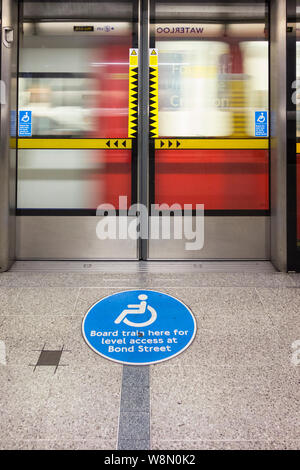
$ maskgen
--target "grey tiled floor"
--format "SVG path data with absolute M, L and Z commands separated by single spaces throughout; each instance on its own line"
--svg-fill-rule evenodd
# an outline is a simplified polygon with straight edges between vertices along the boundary
M 292 364 L 293 342 L 300 339 L 300 276 L 269 272 L 207 273 L 115 273 L 43 272 L 13 272 L 0 274 L 0 341 L 4 341 L 6 349 L 6 365 L 0 363 L 0 449 L 117 449 L 119 432 L 124 436 L 123 445 L 132 448 L 150 444 L 151 449 L 300 449 L 300 365 Z M 198 329 L 194 342 L 185 352 L 167 362 L 149 366 L 149 383 L 140 383 L 135 404 L 128 402 L 133 378 L 123 373 L 123 366 L 103 359 L 88 348 L 81 336 L 81 321 L 88 308 L 99 299 L 114 292 L 138 288 L 147 288 L 171 294 L 188 304 L 195 316 Z M 58 370 L 51 366 L 34 368 L 41 348 L 53 350 L 64 348 Z M 150 416 L 150 429 L 141 428 Z M 125 419 L 120 421 L 121 407 Z M 128 395 L 122 394 L 122 384 Z M 149 396 L 141 396 L 144 390 Z

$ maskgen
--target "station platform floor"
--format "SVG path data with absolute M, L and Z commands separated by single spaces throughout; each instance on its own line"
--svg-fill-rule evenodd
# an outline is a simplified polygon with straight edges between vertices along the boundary
M 0 274 L 0 449 L 51 449 L 159 450 L 228 449 L 300 449 L 300 274 L 277 273 L 268 262 L 213 263 L 175 263 L 153 262 L 149 263 L 17 262 L 10 272 Z M 160 291 L 174 296 L 190 307 L 197 321 L 197 334 L 190 347 L 173 359 L 149 366 L 131 366 L 115 363 L 100 356 L 88 347 L 81 334 L 82 320 L 89 307 L 103 297 L 116 292 L 140 288 Z

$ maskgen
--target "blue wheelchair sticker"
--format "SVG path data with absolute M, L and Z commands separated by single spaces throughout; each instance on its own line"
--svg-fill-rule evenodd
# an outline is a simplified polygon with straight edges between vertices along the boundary
M 32 135 L 32 111 L 19 111 L 19 136 L 22 137 L 31 137 Z
M 268 137 L 268 112 L 266 111 L 255 111 L 255 137 Z
M 196 321 L 190 309 L 181 301 L 169 295 L 159 292 L 147 290 L 135 290 L 116 293 L 100 300 L 90 308 L 83 320 L 82 327 L 83 336 L 88 345 L 98 354 L 113 361 L 130 365 L 146 365 L 164 361 L 176 356 L 185 350 L 192 342 L 196 333 Z

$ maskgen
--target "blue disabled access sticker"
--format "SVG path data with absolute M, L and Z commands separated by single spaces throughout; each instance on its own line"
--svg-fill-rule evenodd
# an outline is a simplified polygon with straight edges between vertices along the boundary
M 147 365 L 167 360 L 183 352 L 192 342 L 196 333 L 196 321 L 190 309 L 183 303 L 174 297 L 160 292 L 145 290 L 132 290 L 117 293 L 104 298 L 99 301 L 91 307 L 84 318 L 82 325 L 83 335 L 88 345 L 97 353 L 106 358 L 116 362 L 131 365 Z
M 29 111 L 19 111 L 19 136 L 22 137 L 31 137 L 32 135 L 32 111 L 27 110 Z
M 268 115 L 267 111 L 255 111 L 255 137 L 268 137 Z

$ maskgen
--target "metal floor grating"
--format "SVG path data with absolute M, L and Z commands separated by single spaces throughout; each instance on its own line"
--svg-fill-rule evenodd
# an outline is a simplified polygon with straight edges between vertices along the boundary
M 16 261 L 9 272 L 104 272 L 127 273 L 190 273 L 213 272 L 231 273 L 238 272 L 255 272 L 274 273 L 276 270 L 270 261 L 265 261 L 198 261 L 125 261 Z

